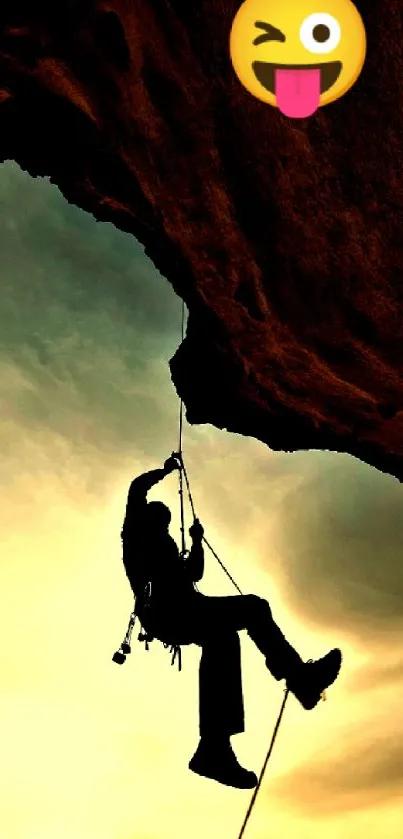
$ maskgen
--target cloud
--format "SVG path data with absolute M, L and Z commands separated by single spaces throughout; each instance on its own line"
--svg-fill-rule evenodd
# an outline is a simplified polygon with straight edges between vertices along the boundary
M 385 689 L 393 687 L 401 691 L 403 688 L 403 650 L 399 657 L 393 656 L 389 658 L 383 656 L 381 663 L 377 662 L 358 669 L 350 676 L 347 690 L 360 694 L 366 693 L 370 691 Z
M 340 751 L 333 756 L 329 748 L 320 760 L 310 761 L 291 773 L 273 781 L 271 794 L 281 798 L 304 816 L 312 818 L 331 817 L 347 811 L 369 809 L 388 804 L 402 795 L 403 783 L 403 751 L 401 747 L 402 730 L 398 731 L 394 737 L 389 733 L 377 739 L 370 739 L 368 729 L 363 729 L 354 738 L 350 733 L 348 742 L 344 741 L 339 747 Z
M 170 418 L 176 435 L 177 408 L 176 395 L 170 380 L 168 362 L 180 340 L 180 303 L 170 286 L 156 271 L 136 241 L 108 224 L 99 224 L 89 215 L 68 204 L 49 181 L 29 178 L 13 164 L 4 164 L 1 169 L 0 188 L 0 209 L 4 223 L 0 229 L 1 269 L 0 348 L 2 421 L 8 439 L 1 441 L 7 456 L 16 455 L 21 447 L 21 435 L 36 436 L 40 429 L 48 434 L 48 444 L 62 437 L 78 456 L 111 459 L 130 456 L 138 449 L 150 457 L 156 451 L 159 459 L 164 441 L 164 430 Z
M 288 596 L 296 611 L 308 621 L 322 623 L 352 634 L 366 643 L 370 634 L 372 645 L 397 644 L 403 625 L 403 518 L 402 514 L 403 488 L 396 480 L 346 456 L 324 453 L 306 463 L 303 477 L 284 499 L 279 516 L 277 538 L 285 563 L 284 572 Z

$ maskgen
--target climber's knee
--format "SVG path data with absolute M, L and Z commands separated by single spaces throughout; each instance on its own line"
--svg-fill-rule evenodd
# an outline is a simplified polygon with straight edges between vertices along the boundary
M 250 595 L 245 595 L 246 606 L 248 614 L 253 618 L 257 619 L 264 618 L 272 618 L 271 608 L 267 600 L 256 595 L 252 594 Z

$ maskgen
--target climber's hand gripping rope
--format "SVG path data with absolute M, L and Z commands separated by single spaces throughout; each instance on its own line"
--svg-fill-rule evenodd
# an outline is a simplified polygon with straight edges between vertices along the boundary
M 189 529 L 189 534 L 194 541 L 202 541 L 204 534 L 204 530 L 203 526 L 198 518 L 195 518 L 192 525 Z
M 164 462 L 164 471 L 168 474 L 176 470 L 182 470 L 182 459 L 180 455 L 176 453 L 172 453 L 170 457 Z

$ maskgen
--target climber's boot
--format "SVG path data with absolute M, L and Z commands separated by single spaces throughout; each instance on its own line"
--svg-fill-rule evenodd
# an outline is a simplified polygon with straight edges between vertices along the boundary
M 335 681 L 339 673 L 342 661 L 342 655 L 340 649 L 334 649 L 322 658 L 316 661 L 310 661 L 301 665 L 293 669 L 292 673 L 286 680 L 287 687 L 291 691 L 306 710 L 311 710 L 317 705 L 321 698 L 322 693 Z
M 254 772 L 249 771 L 243 768 L 238 762 L 229 742 L 219 743 L 210 740 L 206 741 L 201 739 L 197 749 L 189 764 L 189 768 L 197 774 L 214 780 L 222 784 L 242 789 L 251 789 L 257 785 L 257 778 Z

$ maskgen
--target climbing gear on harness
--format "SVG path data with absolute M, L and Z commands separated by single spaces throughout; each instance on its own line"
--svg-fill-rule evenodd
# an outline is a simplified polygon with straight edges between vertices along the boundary
M 178 659 L 178 670 L 181 671 L 182 667 L 182 662 L 181 645 L 177 644 L 170 645 L 169 643 L 163 643 L 164 648 L 166 649 L 169 647 L 172 654 L 171 666 L 175 663 L 176 656 Z
M 131 638 L 136 619 L 139 621 L 141 628 L 138 637 L 138 641 L 145 643 L 145 649 L 148 650 L 150 644 L 154 638 L 151 634 L 144 630 L 141 624 L 137 611 L 136 604 L 130 616 L 130 617 L 125 637 L 119 649 L 114 654 L 112 657 L 112 662 L 122 665 L 126 660 L 127 655 L 131 653 Z M 149 608 L 151 594 L 151 582 L 147 582 L 144 588 L 144 611 L 146 615 Z
M 131 653 L 131 638 L 136 619 L 136 610 L 134 609 L 130 616 L 128 627 L 126 632 L 125 637 L 118 651 L 115 652 L 112 659 L 116 663 L 122 665 L 126 660 L 127 655 Z

